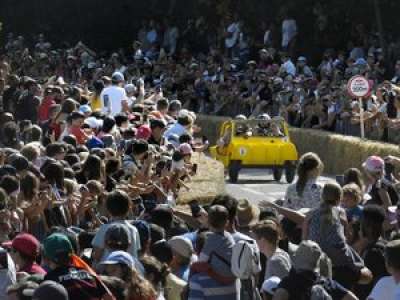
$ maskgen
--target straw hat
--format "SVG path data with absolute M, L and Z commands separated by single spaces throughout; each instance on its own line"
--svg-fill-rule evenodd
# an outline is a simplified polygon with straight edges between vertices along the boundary
M 258 222 L 260 212 L 258 207 L 252 204 L 246 199 L 239 200 L 239 201 L 237 209 L 237 216 L 238 226 L 241 227 L 246 227 L 251 226 Z

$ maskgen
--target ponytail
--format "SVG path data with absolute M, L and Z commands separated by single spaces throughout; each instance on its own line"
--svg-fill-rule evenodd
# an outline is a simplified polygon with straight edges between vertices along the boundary
M 298 179 L 296 183 L 296 190 L 299 196 L 302 198 L 305 187 L 306 184 L 309 179 L 309 172 L 318 168 L 321 173 L 323 169 L 323 164 L 317 154 L 310 152 L 305 154 L 300 158 L 297 170 Z

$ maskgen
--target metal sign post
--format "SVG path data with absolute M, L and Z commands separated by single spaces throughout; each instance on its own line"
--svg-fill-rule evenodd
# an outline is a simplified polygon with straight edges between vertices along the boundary
M 360 130 L 361 138 L 363 139 L 365 138 L 365 134 L 364 119 L 364 111 L 363 104 L 361 96 L 359 99 L 360 111 Z

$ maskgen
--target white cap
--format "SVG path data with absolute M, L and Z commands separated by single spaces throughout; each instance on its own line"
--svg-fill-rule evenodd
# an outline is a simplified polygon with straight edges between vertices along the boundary
M 276 276 L 273 276 L 263 282 L 261 290 L 263 290 L 261 291 L 267 293 L 270 295 L 274 295 L 281 281 L 281 279 L 280 278 Z

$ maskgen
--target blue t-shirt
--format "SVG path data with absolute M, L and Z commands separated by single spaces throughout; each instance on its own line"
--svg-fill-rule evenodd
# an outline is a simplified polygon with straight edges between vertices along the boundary
M 207 238 L 201 253 L 199 260 L 208 262 L 213 270 L 219 274 L 224 276 L 231 277 L 233 276 L 230 265 L 231 258 L 232 254 L 232 250 L 235 243 L 233 238 L 231 234 L 226 231 L 219 233 L 211 233 Z
M 363 207 L 359 205 L 358 206 L 351 208 L 346 209 L 347 218 L 349 222 L 351 222 L 356 221 L 361 219 L 363 212 Z

